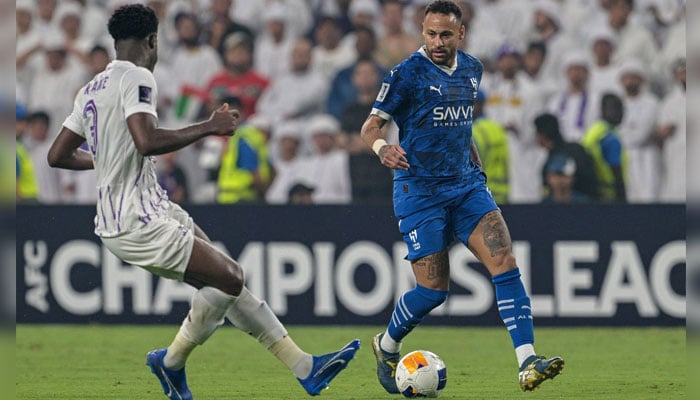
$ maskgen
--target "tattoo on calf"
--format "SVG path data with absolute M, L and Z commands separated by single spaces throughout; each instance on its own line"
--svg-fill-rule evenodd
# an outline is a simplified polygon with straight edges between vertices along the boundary
M 491 212 L 485 216 L 483 221 L 484 227 L 483 234 L 484 242 L 488 248 L 491 257 L 508 254 L 511 250 L 511 242 L 507 228 L 502 218 L 498 212 Z
M 444 250 L 437 253 L 424 257 L 416 262 L 415 265 L 419 267 L 423 267 L 427 268 L 427 279 L 432 280 L 442 279 L 449 276 L 449 261 L 446 250 Z

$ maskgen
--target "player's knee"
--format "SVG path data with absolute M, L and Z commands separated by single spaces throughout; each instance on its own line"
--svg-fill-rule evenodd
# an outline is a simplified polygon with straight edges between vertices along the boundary
M 489 268 L 490 273 L 494 276 L 508 271 L 516 268 L 516 260 L 514 255 L 509 252 L 509 253 L 501 255 L 494 257 L 491 264 L 492 264 Z
M 231 295 L 236 296 L 240 295 L 244 285 L 244 274 L 242 268 L 235 260 L 231 260 L 227 263 L 225 271 L 225 276 L 222 283 L 222 290 Z

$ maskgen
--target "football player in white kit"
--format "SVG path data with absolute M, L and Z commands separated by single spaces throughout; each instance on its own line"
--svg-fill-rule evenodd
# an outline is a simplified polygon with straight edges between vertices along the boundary
M 151 351 L 147 356 L 147 364 L 158 378 L 166 395 L 171 399 L 191 399 L 192 395 L 187 385 L 184 366 L 188 356 L 196 346 L 204 343 L 227 318 L 238 328 L 254 337 L 290 369 L 310 395 L 317 395 L 350 361 L 359 347 L 359 340 L 353 340 L 337 352 L 314 356 L 301 350 L 292 340 L 269 306 L 245 289 L 242 269 L 235 261 L 214 248 L 209 239 L 182 208 L 169 201 L 166 193 L 157 182 L 153 156 L 175 151 L 208 135 L 233 136 L 241 115 L 226 104 L 214 111 L 208 120 L 175 130 L 159 128 L 156 110 L 157 88 L 152 72 L 157 60 L 157 18 L 151 9 L 137 3 L 118 8 L 109 19 L 108 28 L 114 40 L 117 58 L 78 92 L 72 113 L 68 116 L 48 155 L 49 164 L 53 167 L 77 170 L 96 169 L 98 198 L 94 230 L 109 250 L 125 262 L 142 267 L 162 277 L 181 280 L 197 288 L 189 312 L 171 345 L 167 348 Z M 86 140 L 89 151 L 79 149 Z

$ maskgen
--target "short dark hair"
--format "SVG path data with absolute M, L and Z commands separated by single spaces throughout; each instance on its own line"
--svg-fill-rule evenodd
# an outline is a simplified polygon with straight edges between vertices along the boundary
M 542 54 L 546 56 L 547 52 L 547 48 L 545 43 L 541 41 L 533 41 L 528 44 L 527 48 L 527 52 L 534 51 L 538 51 L 542 53 Z
M 542 135 L 556 144 L 560 144 L 564 141 L 560 131 L 558 119 L 555 115 L 549 113 L 545 113 L 537 116 L 534 121 L 536 128 L 537 133 Z
M 436 0 L 431 3 L 426 7 L 425 12 L 426 16 L 429 13 L 438 13 L 446 15 L 454 14 L 460 21 L 462 17 L 462 12 L 459 6 L 452 1 L 448 0 Z
M 50 117 L 48 113 L 44 111 L 36 111 L 32 113 L 27 117 L 27 121 L 31 123 L 39 122 L 45 124 L 45 125 L 49 125 L 50 121 Z
M 108 55 L 109 57 L 109 53 L 107 49 L 103 46 L 99 44 L 93 46 L 92 49 L 91 49 L 88 54 L 91 55 L 93 55 L 97 53 L 103 53 Z
M 158 19 L 152 9 L 140 4 L 129 4 L 119 8 L 113 13 L 108 22 L 108 30 L 113 39 L 117 41 L 128 39 L 144 39 L 150 35 L 156 33 L 158 29 Z

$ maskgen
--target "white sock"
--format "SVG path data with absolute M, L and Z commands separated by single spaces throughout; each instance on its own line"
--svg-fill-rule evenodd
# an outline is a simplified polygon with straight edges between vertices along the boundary
M 178 370 L 184 367 L 187 359 L 192 351 L 197 345 L 184 339 L 179 331 L 175 338 L 169 347 L 163 361 L 165 367 L 174 370 Z
M 526 359 L 536 354 L 534 348 L 533 344 L 525 344 L 517 347 L 515 350 L 518 362 L 518 367 L 520 368 Z
M 288 336 L 286 336 L 270 346 L 269 351 L 275 356 L 292 371 L 297 378 L 306 378 L 310 373 L 313 366 L 313 358 L 310 354 L 303 352 L 293 340 Z
M 198 290 L 193 296 L 190 310 L 173 342 L 168 348 L 164 361 L 166 367 L 172 369 L 181 369 L 195 346 L 204 343 L 224 321 L 224 315 L 237 298 L 213 287 L 205 287 Z
M 308 376 L 314 363 L 312 355 L 302 351 L 288 335 L 287 331 L 265 301 L 260 300 L 244 287 L 235 303 L 227 311 L 226 316 L 236 327 L 255 338 L 284 364 L 299 378 L 304 378 Z
M 389 334 L 388 329 L 382 337 L 380 343 L 380 348 L 386 352 L 391 353 L 399 353 L 401 348 L 402 342 L 396 342 Z

